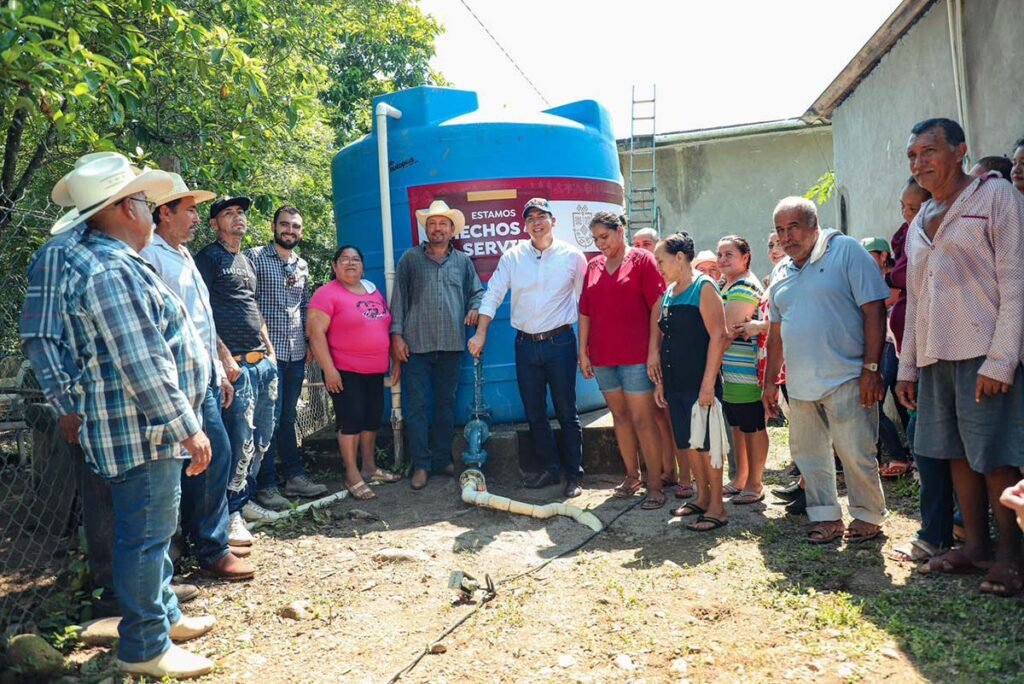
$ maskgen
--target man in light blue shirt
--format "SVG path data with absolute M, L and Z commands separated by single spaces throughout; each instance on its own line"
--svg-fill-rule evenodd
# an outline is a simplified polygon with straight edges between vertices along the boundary
M 875 262 L 858 241 L 830 229 L 820 229 L 815 204 L 803 198 L 789 197 L 780 202 L 774 212 L 776 231 L 789 259 L 777 266 L 769 292 L 770 322 L 765 378 L 776 378 L 785 357 L 791 410 L 790 448 L 804 478 L 808 517 L 815 523 L 807 536 L 811 543 L 826 543 L 843 536 L 850 542 L 876 538 L 887 513 L 874 453 L 878 430 L 877 404 L 884 395 L 879 365 L 885 336 L 885 301 L 890 293 Z M 843 524 L 835 478 L 835 467 L 830 446 L 834 447 L 843 464 L 849 496 L 849 511 L 854 520 L 847 530 Z M 762 400 L 769 415 L 778 415 L 778 385 L 766 381 Z

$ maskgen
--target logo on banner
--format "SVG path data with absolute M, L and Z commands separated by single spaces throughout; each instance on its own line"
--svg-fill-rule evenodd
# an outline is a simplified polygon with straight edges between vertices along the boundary
M 587 204 L 578 204 L 576 209 L 572 214 L 573 231 L 577 244 L 586 251 L 594 246 L 594 239 L 589 227 L 593 214 L 588 208 Z

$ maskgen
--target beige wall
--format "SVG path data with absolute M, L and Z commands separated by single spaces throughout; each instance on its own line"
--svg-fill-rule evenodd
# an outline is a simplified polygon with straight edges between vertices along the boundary
M 715 249 L 719 237 L 729 234 L 739 234 L 751 242 L 754 253 L 753 269 L 760 276 L 766 274 L 769 264 L 766 254 L 768 232 L 772 229 L 772 212 L 779 199 L 788 195 L 803 195 L 833 163 L 832 133 L 829 127 L 817 127 L 811 130 L 782 132 L 658 147 L 656 160 L 658 199 L 663 235 L 684 229 L 694 237 L 697 249 Z M 832 211 L 830 202 L 821 208 L 824 225 L 831 225 Z M 628 185 L 629 162 L 627 154 L 620 154 L 620 162 Z

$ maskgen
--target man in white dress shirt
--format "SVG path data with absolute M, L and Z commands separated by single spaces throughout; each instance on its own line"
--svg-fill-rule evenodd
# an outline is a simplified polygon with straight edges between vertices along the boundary
M 214 193 L 189 189 L 179 174 L 171 173 L 175 185 L 171 193 L 154 201 L 153 219 L 156 226 L 152 243 L 140 254 L 152 265 L 160 277 L 183 302 L 190 318 L 207 348 L 213 366 L 202 407 L 203 428 L 211 441 L 212 457 L 209 468 L 200 475 L 181 478 L 181 527 L 201 567 L 208 575 L 231 581 L 246 580 L 254 577 L 255 569 L 237 555 L 248 555 L 249 549 L 244 546 L 229 546 L 227 488 L 231 465 L 230 443 L 221 417 L 221 406 L 231 404 L 233 388 L 218 357 L 218 340 L 207 288 L 185 244 L 194 238 L 199 219 L 196 204 L 214 198 Z
M 578 248 L 553 237 L 555 219 L 547 199 L 533 198 L 524 205 L 523 217 L 530 240 L 524 240 L 503 254 L 490 280 L 480 308 L 477 332 L 468 342 L 469 353 L 478 357 L 485 346 L 488 327 L 507 292 L 511 288 L 511 325 L 517 332 L 515 343 L 517 382 L 529 424 L 531 439 L 542 470 L 525 481 L 526 488 L 540 488 L 560 483 L 559 470 L 564 470 L 566 479 L 565 496 L 570 499 L 581 494 L 582 460 L 582 432 L 576 405 L 577 340 L 572 326 L 578 320 L 578 304 L 587 262 Z M 546 397 L 548 387 L 562 432 L 564 452 L 561 459 L 547 418 Z

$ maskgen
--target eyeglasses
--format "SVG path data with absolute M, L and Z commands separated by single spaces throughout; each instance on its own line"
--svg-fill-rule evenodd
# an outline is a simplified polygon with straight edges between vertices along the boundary
M 338 263 L 362 263 L 362 259 L 357 256 L 343 256 L 338 259 Z
M 525 224 L 533 224 L 546 222 L 551 220 L 551 216 L 545 213 L 536 213 L 532 215 L 525 218 Z
M 135 197 L 129 196 L 119 201 L 118 204 L 119 204 L 125 201 L 133 201 L 143 203 L 151 213 L 154 208 L 154 203 L 144 198 Z

